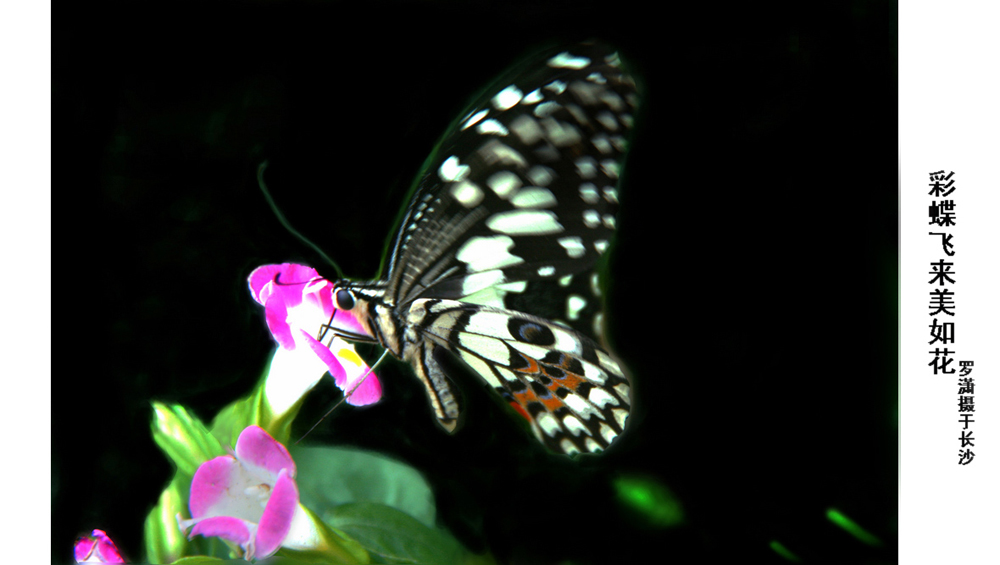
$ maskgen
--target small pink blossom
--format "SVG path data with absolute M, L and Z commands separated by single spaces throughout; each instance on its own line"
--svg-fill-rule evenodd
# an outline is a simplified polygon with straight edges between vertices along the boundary
M 324 342 L 319 341 L 325 327 L 334 327 L 360 334 L 367 333 L 355 317 L 348 312 L 334 309 L 333 294 L 333 283 L 319 276 L 316 270 L 303 265 L 286 263 L 279 265 L 265 265 L 254 270 L 248 278 L 249 287 L 254 299 L 265 307 L 265 317 L 269 330 L 282 349 L 296 352 L 296 356 L 306 356 L 319 360 L 334 379 L 337 386 L 350 395 L 346 402 L 357 406 L 371 404 L 381 399 L 381 383 L 356 353 L 352 345 L 327 330 Z
M 81 537 L 77 539 L 74 548 L 75 559 L 77 563 L 125 563 L 116 546 L 103 530 L 95 529 L 90 536 Z
M 299 497 L 295 477 L 295 465 L 286 448 L 258 426 L 249 426 L 239 435 L 234 454 L 217 457 L 202 464 L 193 476 L 189 506 L 192 519 L 184 520 L 178 514 L 178 523 L 182 531 L 189 530 L 189 538 L 198 535 L 220 537 L 240 546 L 247 560 L 266 557 L 274 553 L 283 543 L 293 526 L 293 518 L 297 518 Z

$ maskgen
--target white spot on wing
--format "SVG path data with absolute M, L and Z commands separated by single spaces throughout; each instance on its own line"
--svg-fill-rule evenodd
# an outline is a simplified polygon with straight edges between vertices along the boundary
M 548 66 L 555 68 L 560 68 L 581 69 L 591 64 L 590 59 L 583 57 L 575 57 L 568 52 L 563 52 L 553 57 L 547 62 Z
M 602 422 L 600 425 L 600 433 L 603 439 L 609 444 L 613 442 L 617 435 L 612 429 L 612 428 L 605 423 Z
M 571 321 L 575 321 L 579 319 L 580 311 L 585 307 L 587 303 L 586 299 L 581 296 L 574 294 L 572 294 L 567 297 L 567 318 Z
M 522 168 L 527 166 L 527 162 L 521 154 L 512 148 L 496 139 L 492 139 L 481 146 L 477 151 L 483 159 L 487 165 L 491 166 L 497 163 L 504 165 L 512 165 Z
M 478 236 L 471 238 L 463 244 L 456 254 L 455 258 L 460 261 L 469 265 L 469 269 L 473 271 L 484 271 L 522 263 L 523 259 L 507 252 L 514 244 L 513 239 L 507 236 L 498 236 L 486 237 Z
M 628 384 L 624 383 L 620 383 L 613 387 L 617 394 L 622 398 L 626 400 L 629 398 L 630 388 Z
M 599 408 L 602 409 L 608 404 L 617 405 L 617 402 L 613 396 L 609 394 L 601 388 L 595 387 L 589 391 L 588 399 Z
M 590 437 L 585 437 L 585 447 L 590 453 L 595 453 L 603 451 L 603 448 L 594 439 Z
M 566 455 L 571 455 L 576 453 L 580 453 L 579 448 L 568 439 L 564 439 L 559 443 L 560 447 Z
M 622 370 L 616 361 L 615 361 L 606 353 L 598 349 L 596 352 L 601 365 L 619 377 L 624 377 Z
M 488 119 L 478 125 L 476 131 L 481 134 L 493 134 L 502 136 L 506 136 L 509 132 L 505 126 L 499 122 L 493 119 Z
M 486 220 L 486 226 L 495 232 L 511 235 L 542 235 L 560 233 L 565 229 L 557 220 L 556 216 L 553 212 L 544 210 L 514 210 L 499 213 L 492 216 Z
M 535 89 L 529 93 L 522 99 L 522 103 L 527 104 L 533 104 L 542 101 L 544 97 L 539 89 Z
M 606 111 L 602 111 L 595 116 L 596 120 L 608 130 L 612 131 L 616 131 L 618 128 L 618 123 L 614 117 L 611 112 Z
M 600 214 L 595 210 L 592 209 L 583 211 L 583 220 L 585 225 L 590 228 L 594 228 L 600 225 Z
M 582 104 L 586 106 L 594 106 L 599 102 L 601 93 L 608 89 L 604 86 L 579 80 L 574 80 L 569 85 L 569 89 L 573 96 Z
M 580 177 L 586 179 L 593 178 L 596 174 L 596 162 L 592 157 L 588 156 L 578 157 L 574 162 L 577 168 L 577 172 Z
M 610 154 L 613 150 L 611 145 L 608 139 L 607 135 L 602 133 L 596 135 L 591 138 L 591 142 L 598 151 L 603 154 Z
M 501 283 L 505 280 L 502 269 L 495 269 L 472 274 L 465 277 L 462 282 L 462 296 L 470 295 L 478 291 L 496 284 Z
M 464 130 L 474 125 L 484 118 L 488 114 L 488 110 L 484 109 L 474 114 L 467 119 L 461 126 L 461 130 Z
M 619 95 L 612 90 L 607 90 L 600 95 L 600 100 L 606 104 L 615 112 L 622 112 L 625 108 L 625 103 Z M 602 121 L 599 117 L 597 121 Z
M 551 183 L 555 176 L 554 172 L 551 168 L 541 165 L 536 165 L 527 171 L 527 178 L 534 184 L 538 186 L 546 186 Z
M 594 335 L 598 337 L 603 336 L 603 312 L 598 312 L 594 315 L 593 322 L 593 327 Z
M 594 241 L 594 247 L 597 252 L 603 254 L 607 249 L 609 244 L 607 240 L 602 239 Z
M 519 178 L 515 173 L 508 171 L 498 171 L 490 176 L 485 183 L 502 199 L 507 199 L 511 193 L 517 190 L 521 186 L 521 182 Z
M 601 160 L 601 168 L 609 178 L 613 179 L 617 179 L 619 175 L 619 166 L 618 162 L 612 159 Z
M 479 204 L 483 199 L 484 195 L 483 191 L 475 184 L 467 181 L 463 181 L 452 185 L 450 189 L 452 196 L 466 208 L 472 208 Z
M 514 85 L 509 85 L 492 98 L 492 102 L 495 108 L 499 110 L 506 110 L 517 104 L 522 98 L 522 92 Z
M 542 266 L 544 267 L 539 267 L 537 271 L 539 276 L 545 277 L 554 275 L 556 271 L 555 266 Z
M 604 384 L 607 379 L 606 375 L 600 368 L 593 364 L 585 361 L 581 361 L 584 371 L 584 376 L 595 383 Z
M 510 127 L 525 145 L 532 145 L 544 135 L 537 121 L 529 115 L 520 115 L 510 123 Z
M 539 346 L 518 341 L 508 341 L 509 345 L 525 355 L 534 359 L 542 359 L 548 351 L 546 348 Z
M 542 125 L 545 130 L 547 138 L 557 147 L 564 147 L 576 144 L 581 141 L 581 135 L 578 129 L 574 125 L 567 123 L 558 121 L 552 118 L 546 118 L 542 120 Z
M 573 435 L 578 436 L 585 434 L 589 435 L 589 431 L 577 417 L 571 414 L 567 414 L 562 419 L 565 426 Z
M 567 254 L 570 258 L 578 258 L 584 256 L 586 252 L 585 247 L 581 238 L 577 236 L 566 236 L 558 239 L 558 243 L 566 250 Z
M 622 408 L 615 408 L 611 411 L 617 423 L 623 430 L 628 416 L 628 411 Z
M 604 198 L 608 201 L 614 203 L 618 203 L 618 193 L 616 188 L 609 186 L 603 187 Z
M 606 84 L 606 80 L 604 76 L 598 72 L 594 72 L 587 75 L 587 80 L 588 80 L 597 84 Z
M 580 396 L 576 394 L 569 394 L 564 400 L 565 404 L 570 407 L 573 411 L 582 416 L 584 420 L 588 420 L 594 416 L 599 416 L 598 412 L 586 401 Z
M 568 287 L 572 280 L 573 275 L 566 275 L 558 279 L 558 284 L 562 287 Z
M 556 205 L 557 201 L 553 193 L 549 190 L 545 188 L 535 187 L 526 187 L 518 191 L 510 201 L 515 207 L 522 208 L 548 208 Z
M 560 80 L 555 80 L 545 86 L 545 89 L 551 91 L 556 94 L 560 94 L 565 91 L 566 87 L 567 87 L 566 83 Z
M 438 174 L 441 179 L 446 182 L 458 182 L 465 179 L 471 171 L 467 165 L 462 165 L 456 156 L 450 156 L 441 164 L 438 170 Z
M 614 216 L 610 214 L 605 214 L 602 218 L 603 223 L 607 228 L 614 229 L 616 225 Z
M 485 358 L 495 363 L 506 365 L 509 364 L 509 352 L 505 344 L 498 339 L 473 333 L 466 333 L 464 332 L 459 334 L 459 342 L 461 346 L 469 350 L 474 351 L 481 357 Z
M 548 117 L 560 109 L 562 107 L 557 103 L 552 101 L 548 101 L 540 104 L 533 110 L 533 114 L 537 117 L 542 118 Z
M 459 354 L 462 360 L 467 364 L 488 383 L 493 386 L 498 388 L 501 387 L 501 383 L 495 376 L 487 364 L 477 357 L 465 351 L 459 350 Z
M 560 431 L 560 427 L 555 417 L 551 413 L 545 412 L 536 417 L 536 421 L 545 434 L 551 437 L 555 436 Z
M 596 204 L 599 200 L 599 194 L 596 186 L 592 183 L 587 182 L 581 184 L 579 187 L 579 193 L 584 202 L 588 204 Z

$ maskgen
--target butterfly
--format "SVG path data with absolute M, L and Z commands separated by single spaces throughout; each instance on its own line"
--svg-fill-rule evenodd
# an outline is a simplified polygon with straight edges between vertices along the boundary
M 617 184 L 639 100 L 634 79 L 623 70 L 617 53 L 606 45 L 590 42 L 536 56 L 513 69 L 484 91 L 467 112 L 448 129 L 412 186 L 409 200 L 391 239 L 383 277 L 369 281 L 334 281 L 334 308 L 352 314 L 365 332 L 350 331 L 331 322 L 322 329 L 351 340 L 376 342 L 397 358 L 409 363 L 423 384 L 438 422 L 449 433 L 455 430 L 461 412 L 458 398 L 439 361 L 445 351 L 457 356 L 528 421 L 535 436 L 552 451 L 568 454 L 602 452 L 624 431 L 631 404 L 629 377 L 603 340 L 602 296 L 597 265 L 614 235 L 618 202 Z

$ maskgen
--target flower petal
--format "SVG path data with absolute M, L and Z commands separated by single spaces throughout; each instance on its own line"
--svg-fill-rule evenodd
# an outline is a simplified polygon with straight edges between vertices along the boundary
M 375 403 L 381 398 L 382 389 L 380 381 L 370 368 L 357 354 L 352 345 L 337 337 L 333 342 L 332 347 L 334 355 L 342 362 L 346 375 L 342 382 L 337 383 L 349 395 L 347 402 L 352 405 L 359 406 Z
M 302 348 L 298 350 L 288 350 L 279 346 L 273 353 L 265 386 L 265 396 L 276 418 L 287 412 L 300 399 L 312 389 L 327 372 L 327 366 L 312 351 Z
M 289 263 L 285 263 L 278 265 L 273 264 L 261 266 L 254 270 L 248 278 L 248 285 L 253 296 L 261 305 L 266 305 L 272 294 L 290 294 L 292 299 L 291 306 L 297 305 L 301 299 L 293 297 L 296 295 L 301 296 L 303 290 L 299 286 L 319 276 L 316 270 L 304 265 Z
M 262 469 L 275 476 L 280 476 L 281 471 L 286 470 L 289 477 L 295 477 L 295 465 L 285 446 L 275 440 L 264 430 L 258 426 L 253 425 L 245 428 L 238 438 L 235 449 L 236 455 L 240 462 L 245 465 L 252 465 Z
M 314 354 L 320 358 L 339 387 L 343 389 L 346 378 L 346 373 L 343 366 L 332 351 L 303 330 L 299 330 L 300 333 L 299 338 L 300 342 L 307 344 Z
M 255 552 L 253 537 L 257 526 L 242 519 L 226 516 L 217 516 L 203 519 L 197 522 L 190 531 L 189 536 L 200 535 L 207 537 L 216 536 L 237 544 L 244 549 L 246 559 L 253 559 Z
M 124 561 L 115 545 L 105 532 L 96 528 L 89 537 L 79 537 L 74 547 L 74 554 L 75 560 L 79 563 L 124 563 Z
M 292 333 L 292 329 L 287 321 L 288 315 L 286 304 L 280 299 L 270 300 L 265 308 L 265 319 L 269 330 L 274 338 L 282 348 L 290 350 L 295 350 L 295 341 Z
M 256 540 L 258 557 L 265 557 L 270 555 L 278 549 L 290 531 L 292 522 L 299 500 L 297 487 L 288 469 L 282 469 L 272 490 L 271 495 L 258 526 Z
M 233 483 L 234 476 L 238 471 L 239 463 L 231 456 L 226 455 L 214 458 L 202 464 L 197 470 L 192 480 L 189 506 L 192 518 L 197 519 L 213 515 L 212 509 L 223 505 Z

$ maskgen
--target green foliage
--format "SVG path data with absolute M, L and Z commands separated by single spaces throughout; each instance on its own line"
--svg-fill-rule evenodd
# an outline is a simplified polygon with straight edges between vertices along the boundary
M 426 525 L 409 515 L 387 505 L 368 502 L 360 502 L 341 505 L 331 509 L 330 525 L 352 537 L 368 550 L 379 563 L 434 565 L 446 565 L 464 562 L 464 549 L 449 533 Z
M 186 513 L 187 491 L 190 485 L 190 480 L 184 480 L 178 473 L 161 495 L 158 503 L 148 515 L 144 524 L 144 536 L 146 559 L 151 563 L 167 563 L 172 562 L 185 553 L 188 543 L 185 537 L 179 530 L 175 517 L 179 513 Z
M 329 520 L 332 509 L 341 504 L 355 502 L 377 502 L 404 512 L 428 526 L 433 526 L 435 522 L 434 498 L 430 486 L 416 469 L 387 457 L 357 449 L 338 447 L 295 447 L 290 451 L 296 463 L 300 498 L 303 505 L 315 511 L 325 520 Z
M 190 478 L 203 462 L 226 453 L 222 445 L 205 427 L 200 420 L 188 413 L 186 409 L 179 405 L 169 405 L 153 402 L 154 418 L 152 426 L 153 439 L 175 465 L 178 472 Z
M 683 509 L 680 502 L 667 487 L 654 479 L 640 476 L 624 476 L 615 479 L 614 484 L 619 500 L 624 506 L 630 509 L 644 526 L 656 528 L 665 528 L 680 525 L 683 521 Z

